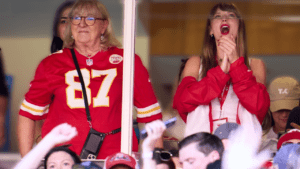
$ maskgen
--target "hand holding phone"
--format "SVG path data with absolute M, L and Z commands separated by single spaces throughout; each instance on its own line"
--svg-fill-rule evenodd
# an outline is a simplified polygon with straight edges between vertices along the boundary
M 177 118 L 175 117 L 173 118 L 172 118 L 164 122 L 164 123 L 166 126 L 166 128 L 168 128 L 174 125 L 177 120 Z M 144 128 L 140 133 L 140 138 L 143 139 L 147 137 L 148 135 L 146 130 Z

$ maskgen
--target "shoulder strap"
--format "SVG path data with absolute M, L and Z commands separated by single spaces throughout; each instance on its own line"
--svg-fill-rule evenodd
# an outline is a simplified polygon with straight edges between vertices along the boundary
M 81 83 L 82 89 L 84 100 L 85 106 L 87 117 L 87 119 L 89 123 L 91 128 L 92 128 L 90 113 L 88 103 L 86 92 L 86 90 L 82 74 L 81 73 L 77 59 L 75 54 L 74 49 L 70 49 L 70 50 L 72 54 L 73 59 L 78 75 Z

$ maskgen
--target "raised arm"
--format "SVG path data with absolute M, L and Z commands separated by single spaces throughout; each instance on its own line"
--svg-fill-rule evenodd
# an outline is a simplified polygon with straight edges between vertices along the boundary
M 219 95 L 229 79 L 230 78 L 228 74 L 224 73 L 220 66 L 210 69 L 205 77 L 199 81 L 197 81 L 199 74 L 199 70 L 201 62 L 199 57 L 191 57 L 187 62 L 183 72 L 183 78 L 175 93 L 173 104 L 173 108 L 177 109 L 180 115 L 184 121 L 186 121 L 187 113 L 193 111 L 197 106 L 202 105 L 208 104 L 215 98 Z
M 153 169 L 157 168 L 155 160 L 151 157 L 153 157 L 153 151 L 155 147 L 156 143 L 162 136 L 162 135 L 166 128 L 165 124 L 160 120 L 157 120 L 146 124 L 145 127 L 146 130 L 148 135 L 146 139 L 144 141 L 142 145 L 143 151 L 142 155 L 143 161 L 143 169 Z
M 63 143 L 70 140 L 77 135 L 77 131 L 75 127 L 73 127 L 66 123 L 64 123 L 59 125 L 52 129 L 50 133 L 46 135 L 44 139 L 36 146 L 16 165 L 14 169 L 28 169 L 37 168 L 40 162 L 48 152 L 48 151 L 56 145 L 60 143 Z
M 266 88 L 264 84 L 265 78 L 265 67 L 262 61 L 255 61 L 257 65 L 253 66 L 254 70 L 250 71 L 244 63 L 244 59 L 245 58 L 241 57 L 233 63 L 230 68 L 229 74 L 232 80 L 233 88 L 234 91 L 238 97 L 242 105 L 251 113 L 256 115 L 261 124 L 265 116 L 270 105 L 270 100 L 269 95 Z

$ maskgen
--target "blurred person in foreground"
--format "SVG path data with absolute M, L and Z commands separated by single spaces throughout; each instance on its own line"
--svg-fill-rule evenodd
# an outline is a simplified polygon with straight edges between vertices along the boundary
M 40 62 L 37 69 L 36 73 L 19 111 L 18 134 L 20 152 L 23 157 L 33 146 L 33 130 L 35 121 L 45 119 L 42 130 L 42 137 L 49 133 L 54 126 L 67 122 L 77 129 L 78 135 L 65 144 L 71 144 L 70 149 L 80 156 L 88 150 L 93 151 L 94 154 L 84 154 L 91 158 L 105 159 L 108 156 L 120 151 L 121 139 L 121 124 L 123 57 L 123 49 L 117 48 L 122 45 L 116 39 L 113 32 L 111 20 L 107 10 L 103 4 L 96 0 L 78 0 L 73 6 L 69 14 L 70 22 L 65 34 L 64 45 L 64 49 L 49 56 Z M 135 56 L 134 97 L 134 105 L 137 111 L 137 121 L 140 123 L 146 123 L 162 118 L 160 107 L 154 94 L 147 70 L 143 65 L 141 60 L 137 54 Z M 101 137 L 101 139 L 97 139 L 97 145 L 90 150 L 86 143 L 90 143 L 89 140 L 94 138 L 89 136 Z M 135 134 L 133 134 L 133 143 L 132 150 L 138 152 L 138 142 Z M 75 66 L 75 60 L 78 60 L 80 72 L 78 73 Z M 82 89 L 85 89 L 87 101 L 85 103 Z M 80 80 L 79 73 L 81 72 L 83 80 Z M 89 109 L 89 117 L 86 109 Z M 83 82 L 85 87 L 81 88 Z
M 41 162 L 41 161 L 45 156 L 44 167 L 45 169 L 49 168 L 59 168 L 63 166 L 67 169 L 71 169 L 74 163 L 80 163 L 79 157 L 73 152 L 69 150 L 65 147 L 57 147 L 53 149 L 53 147 L 59 144 L 70 140 L 76 136 L 77 132 L 76 128 L 66 123 L 57 126 L 50 131 L 28 154 L 22 158 L 20 162 L 16 165 L 14 169 L 30 169 L 37 168 Z
M 209 133 L 201 132 L 202 133 L 197 133 L 189 136 L 183 139 L 179 144 L 179 159 L 181 166 L 178 166 L 178 168 L 189 169 L 206 169 L 207 165 L 216 161 L 220 163 L 221 158 L 224 150 L 223 145 L 220 139 L 216 136 Z M 157 163 L 158 160 L 155 158 L 163 158 L 160 156 L 156 156 L 155 147 L 155 143 L 162 135 L 166 128 L 165 124 L 162 121 L 159 120 L 146 124 L 145 128 L 147 132 L 148 136 L 144 141 L 142 146 L 143 154 L 142 152 L 143 165 L 143 169 L 170 169 L 173 167 L 167 163 Z
M 239 125 L 236 123 L 224 123 L 215 130 L 214 135 L 215 135 L 220 139 L 221 139 L 222 142 L 224 147 L 224 150 L 226 150 L 228 146 L 228 141 L 230 133 L 234 131 L 238 128 Z
M 109 156 L 105 159 L 104 168 L 107 169 L 139 169 L 137 161 L 133 157 L 129 155 L 124 153 L 119 152 L 114 154 L 110 156 Z
M 273 165 L 274 169 L 299 169 L 300 167 L 300 145 L 298 144 L 286 144 L 281 147 L 276 154 L 273 161 Z
M 184 138 L 179 144 L 179 158 L 180 162 L 182 165 L 183 169 L 206 169 L 209 164 L 214 163 L 219 163 L 222 159 L 222 157 L 224 149 L 222 142 L 218 137 L 209 133 L 203 132 L 199 132 L 201 133 L 196 133 Z
M 213 133 L 218 126 L 227 122 L 231 122 L 240 124 L 247 123 L 251 120 L 255 119 L 262 123 L 270 103 L 269 96 L 265 86 L 266 74 L 265 66 L 262 60 L 253 58 L 249 59 L 247 53 L 245 23 L 236 6 L 230 3 L 217 3 L 210 11 L 208 16 L 201 55 L 189 58 L 182 73 L 182 79 L 175 94 L 173 104 L 173 108 L 178 110 L 179 114 L 186 123 L 185 136 L 200 132 L 206 132 Z
M 167 151 L 160 148 L 158 149 L 155 147 L 157 143 L 156 142 L 162 137 L 163 133 L 166 129 L 166 127 L 164 123 L 160 120 L 157 120 L 146 124 L 145 127 L 146 130 L 148 135 L 145 139 L 142 144 L 142 157 L 143 169 L 175 169 L 175 164 L 173 160 L 178 160 L 178 158 L 176 157 L 172 157 L 171 153 Z
M 273 154 L 277 151 L 278 134 L 284 132 L 287 126 L 294 125 L 292 124 L 287 124 L 287 123 L 291 110 L 298 106 L 299 106 L 299 93 L 296 89 L 300 86 L 298 82 L 295 78 L 288 76 L 281 76 L 283 77 L 278 77 L 272 80 L 268 88 L 269 93 L 271 102 L 269 111 L 265 118 L 262 126 L 263 130 L 262 143 L 260 149 L 270 149 Z
M 263 168 L 266 162 L 270 160 L 271 156 L 269 150 L 258 151 L 260 146 L 262 131 L 261 127 L 258 121 L 254 120 L 251 122 L 242 124 L 235 130 L 230 133 L 228 141 L 228 146 L 223 155 L 222 160 L 222 169 L 258 169 Z

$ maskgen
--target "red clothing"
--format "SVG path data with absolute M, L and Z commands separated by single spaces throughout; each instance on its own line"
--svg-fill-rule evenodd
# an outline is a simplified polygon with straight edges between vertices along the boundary
M 230 67 L 229 74 L 226 74 L 221 70 L 220 66 L 218 66 L 209 70 L 206 77 L 199 81 L 191 76 L 183 78 L 176 92 L 174 97 L 173 108 L 178 110 L 179 113 L 183 120 L 186 122 L 187 114 L 195 109 L 200 105 L 207 105 L 214 99 L 220 95 L 228 80 L 232 79 L 231 80 L 235 94 L 237 95 L 242 106 L 246 108 L 250 113 L 255 114 L 261 124 L 265 116 L 270 105 L 270 100 L 269 95 L 266 88 L 263 84 L 256 82 L 255 78 L 244 63 L 244 57 L 240 57 L 238 60 L 233 63 Z
M 78 135 L 68 143 L 73 145 L 69 148 L 79 154 L 80 153 L 90 128 L 88 123 L 82 94 L 80 81 L 69 49 L 64 49 L 45 58 L 39 65 L 29 90 L 26 94 L 19 114 L 34 120 L 46 119 L 43 125 L 42 132 L 42 138 L 57 125 L 66 122 L 77 128 Z M 114 48 L 108 48 L 108 51 L 98 52 L 93 58 L 92 65 L 88 66 L 87 58 L 74 50 L 82 73 L 86 88 L 93 128 L 98 131 L 104 133 L 114 130 L 121 127 L 122 90 L 123 68 L 123 49 Z M 134 105 L 138 111 L 137 118 L 137 122 L 150 122 L 154 120 L 162 118 L 161 111 L 154 94 L 147 70 L 143 65 L 139 57 L 135 54 L 134 99 Z M 120 139 L 121 135 L 120 132 L 116 134 L 106 136 L 97 158 L 103 159 L 107 156 L 120 151 Z M 133 152 L 138 150 L 137 137 L 133 133 Z

